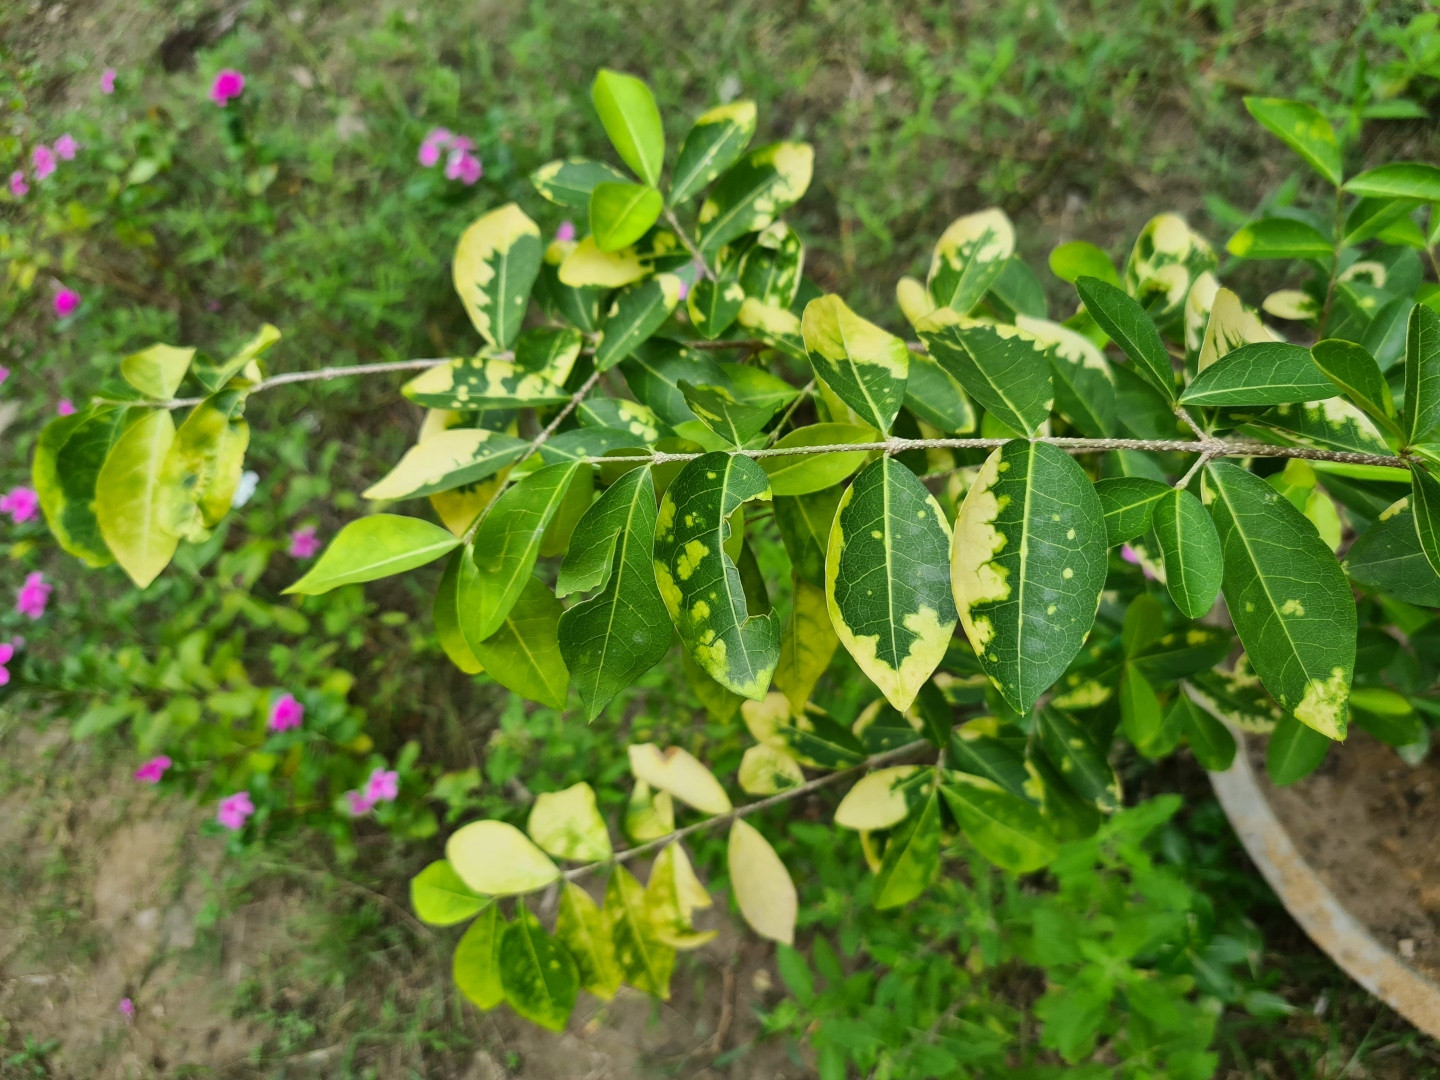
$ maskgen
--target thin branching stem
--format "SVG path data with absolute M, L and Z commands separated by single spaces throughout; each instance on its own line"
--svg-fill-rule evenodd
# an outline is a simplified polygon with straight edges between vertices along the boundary
M 607 867 L 641 857 L 691 835 L 793 800 L 868 770 L 913 756 L 931 745 L 922 739 L 876 755 L 854 766 L 814 778 L 798 786 L 760 800 L 737 807 L 634 847 L 617 852 L 606 858 L 565 871 L 562 876 L 564 880 L 572 881 Z
M 664 212 L 668 223 L 675 232 L 704 276 L 713 282 L 717 280 L 716 276 L 702 255 L 698 248 L 692 241 L 680 223 L 673 210 L 667 206 Z

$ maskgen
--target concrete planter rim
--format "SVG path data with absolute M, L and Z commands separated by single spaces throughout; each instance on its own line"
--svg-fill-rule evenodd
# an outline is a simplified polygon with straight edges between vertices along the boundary
M 1234 763 L 1228 771 L 1209 774 L 1212 786 L 1223 809 L 1249 855 L 1291 915 L 1317 946 L 1354 980 L 1426 1034 L 1440 1039 L 1440 985 L 1407 965 L 1398 955 L 1380 943 L 1360 920 L 1351 915 L 1301 855 L 1284 826 L 1279 822 L 1251 767 L 1244 734 L 1236 731 L 1237 751 Z

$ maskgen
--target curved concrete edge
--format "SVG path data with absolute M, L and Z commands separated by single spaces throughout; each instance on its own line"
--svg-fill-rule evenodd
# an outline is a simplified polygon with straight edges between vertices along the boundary
M 1362 987 L 1392 1007 L 1421 1031 L 1440 1039 L 1440 985 L 1412 970 L 1374 938 L 1365 926 L 1347 911 L 1299 853 L 1259 787 L 1249 762 L 1243 734 L 1235 731 L 1238 747 L 1234 764 L 1226 772 L 1209 774 L 1212 787 L 1228 818 L 1252 860 L 1307 935 Z

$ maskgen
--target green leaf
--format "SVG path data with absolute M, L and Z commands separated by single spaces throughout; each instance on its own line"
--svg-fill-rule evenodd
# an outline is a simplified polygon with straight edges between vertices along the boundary
M 539 847 L 553 857 L 581 863 L 598 862 L 609 858 L 613 851 L 605 822 L 599 811 L 593 789 L 587 782 L 579 782 L 561 791 L 540 793 L 536 798 L 527 821 L 526 831 Z
M 700 116 L 683 142 L 673 171 L 669 200 L 671 205 L 678 206 L 701 191 L 738 160 L 755 133 L 757 115 L 755 103 L 750 101 L 735 101 L 709 110 Z
M 653 863 L 645 892 L 646 915 L 658 940 L 677 949 L 694 949 L 714 939 L 719 931 L 695 931 L 692 920 L 694 910 L 713 906 L 713 900 L 697 878 L 683 848 L 674 841 L 664 847 Z
M 1353 580 L 1368 589 L 1387 594 L 1410 603 L 1440 608 L 1440 577 L 1430 563 L 1421 545 L 1414 514 L 1406 498 L 1384 512 L 1378 520 L 1357 538 L 1347 553 L 1343 565 L 1344 572 Z
M 937 305 L 948 307 L 962 315 L 968 315 L 983 298 L 1003 271 L 1015 248 L 1015 228 L 1003 211 L 997 208 L 990 208 L 958 218 L 945 230 L 935 247 L 927 280 L 928 289 Z
M 675 950 L 659 941 L 646 912 L 644 889 L 629 871 L 617 865 L 612 871 L 607 884 L 603 913 L 613 943 L 616 961 L 626 982 L 638 989 L 664 1000 L 668 999 L 670 982 L 675 960 Z
M 1405 378 L 1404 419 L 1409 444 L 1423 442 L 1440 421 L 1440 314 L 1425 304 L 1417 304 L 1411 309 L 1406 332 L 1404 374 Z
M 981 855 L 1003 869 L 1016 873 L 1030 873 L 1050 863 L 1058 854 L 1058 844 L 1051 827 L 1035 804 L 982 777 L 952 771 L 940 788 L 952 813 L 967 837 Z
M 665 142 L 663 126 L 654 96 L 647 84 L 638 78 L 602 67 L 598 73 L 592 86 L 592 100 L 610 141 L 623 161 L 643 180 L 652 187 L 658 185 L 663 165 Z
M 1217 666 L 1212 670 L 1195 671 L 1188 680 L 1197 705 L 1244 731 L 1257 734 L 1268 734 L 1285 715 L 1248 668 L 1248 658 L 1242 655 L 1231 672 Z
M 1077 240 L 1059 245 L 1051 251 L 1048 262 L 1051 271 L 1058 279 L 1072 284 L 1082 277 L 1092 277 L 1114 286 L 1120 286 L 1119 276 L 1110 258 L 1102 249 L 1091 243 Z
M 1197 374 L 1180 396 L 1182 404 L 1236 406 L 1267 405 L 1309 402 L 1333 396 L 1333 385 L 1312 359 L 1309 350 L 1302 346 L 1272 341 L 1247 344 L 1233 350 Z
M 1338 339 L 1325 339 L 1311 346 L 1311 355 L 1317 367 L 1352 401 L 1385 427 L 1399 435 L 1403 435 L 1399 426 L 1392 392 L 1373 356 L 1362 345 Z
M 620 366 L 628 386 L 636 398 L 650 408 L 661 421 L 672 426 L 695 419 L 678 384 L 683 378 L 697 385 L 727 386 L 727 380 L 716 363 L 703 353 L 666 339 L 651 338 L 640 345 Z
M 1052 378 L 1043 343 L 1017 327 L 971 320 L 943 306 L 921 319 L 915 328 L 934 360 L 982 406 L 1010 429 L 1034 436 L 1048 417 L 1054 401 Z
M 830 295 L 812 300 L 804 310 L 801 327 L 808 356 L 817 376 L 868 424 L 879 432 L 887 433 L 904 400 L 909 368 L 909 351 L 903 341 L 857 315 L 838 296 Z
M 934 360 L 927 355 L 911 354 L 909 361 L 909 370 L 904 403 L 914 416 L 944 433 L 967 434 L 975 431 L 977 422 L 975 413 L 960 383 Z
M 483 820 L 469 823 L 451 835 L 446 844 L 446 857 L 455 872 L 468 888 L 479 894 L 493 896 L 510 896 L 533 892 L 548 885 L 560 877 L 559 868 L 518 829 L 503 821 Z
M 920 896 L 934 880 L 939 871 L 940 819 L 938 785 L 933 782 L 919 813 L 894 832 L 890 838 L 874 884 L 873 903 L 879 911 L 901 906 Z
M 780 405 L 752 406 L 737 402 L 732 392 L 724 386 L 696 386 L 682 379 L 678 385 L 688 406 L 700 421 L 729 445 L 738 448 L 744 446 L 761 431 L 779 409 Z
M 1107 533 L 1102 508 L 1089 478 L 1067 453 L 1052 445 L 1014 440 L 990 454 L 962 505 L 954 535 L 951 575 L 960 621 L 984 671 L 1015 711 L 1025 714 L 1067 668 L 1091 629 L 1106 574 Z
M 561 894 L 555 932 L 557 940 L 570 954 L 575 963 L 580 987 L 606 1001 L 612 1000 L 623 980 L 623 974 L 617 961 L 609 927 L 601 910 L 587 892 L 573 882 L 567 882 Z
M 743 288 L 738 281 L 738 266 L 720 268 L 715 279 L 702 276 L 692 287 L 687 299 L 687 310 L 692 323 L 702 336 L 708 340 L 718 339 L 735 321 L 746 299 Z
M 761 458 L 759 463 L 769 477 L 773 494 L 777 496 L 789 496 L 809 494 L 838 484 L 862 465 L 869 451 L 857 450 L 815 454 L 799 454 Z M 774 444 L 776 449 L 867 443 L 878 440 L 875 431 L 867 426 L 849 424 L 819 423 L 791 431 Z
M 458 358 L 432 368 L 407 382 L 401 392 L 416 403 L 431 408 L 464 411 L 567 403 L 571 395 L 559 385 L 510 361 L 482 355 Z
M 753 460 L 713 451 L 688 463 L 668 488 L 658 511 L 654 552 L 655 577 L 663 600 L 685 646 L 701 669 L 727 690 L 757 700 L 764 696 L 778 659 L 782 625 L 776 612 L 749 615 L 738 568 L 722 548 L 731 535 L 730 517 L 745 501 L 771 498 L 767 476 Z
M 569 377 L 580 354 L 584 340 L 580 330 L 573 328 L 538 327 L 522 332 L 515 342 L 515 363 L 517 367 L 537 374 L 562 388 Z
M 1340 148 L 1333 128 L 1323 115 L 1313 107 L 1301 102 L 1277 98 L 1247 97 L 1243 100 L 1246 108 L 1257 121 L 1292 148 L 1326 180 L 1338 187 L 1342 180 L 1342 162 Z
M 829 537 L 826 564 L 826 595 L 831 621 L 838 636 L 855 661 L 898 711 L 905 712 L 943 657 L 957 621 L 946 560 L 952 530 L 940 506 L 909 469 L 892 457 L 882 457 L 862 471 L 842 496 Z
M 793 570 L 802 580 L 824 587 L 825 563 L 831 528 L 842 493 L 838 487 L 799 497 L 778 497 L 774 499 L 775 520 Z
M 1157 747 L 1164 739 L 1165 717 L 1155 690 L 1139 670 L 1127 664 L 1122 671 L 1118 692 L 1122 730 L 1142 755 L 1152 758 L 1169 751 L 1170 747 Z
M 1392 452 L 1371 419 L 1357 407 L 1343 398 L 1336 396 L 1315 402 L 1280 405 L 1262 414 L 1254 423 L 1285 434 L 1284 441 L 1312 447 L 1384 455 Z
M 794 583 L 792 613 L 781 640 L 780 659 L 773 677 L 774 687 L 785 694 L 793 713 L 803 713 L 815 685 L 828 668 L 839 641 L 831 621 L 824 590 L 797 577 Z
M 431 863 L 412 878 L 410 885 L 411 905 L 420 921 L 433 926 L 449 926 L 468 920 L 491 903 L 491 898 L 474 893 L 460 878 L 448 861 L 443 859 Z
M 520 331 L 532 287 L 539 272 L 543 251 L 539 228 L 516 204 L 510 203 L 484 215 L 467 228 L 458 242 L 452 265 L 453 283 L 477 332 L 495 347 L 510 348 Z
M 565 708 L 569 677 L 558 643 L 558 633 L 561 605 L 541 579 L 532 577 L 526 583 L 518 599 L 494 634 L 482 641 L 474 639 L 468 630 L 462 596 L 462 629 L 475 657 L 497 683 L 527 698 L 558 709 Z
M 195 348 L 183 348 L 162 344 L 156 344 L 140 352 L 126 356 L 121 363 L 121 373 L 125 381 L 150 398 L 163 401 L 173 398 L 185 375 L 196 352 Z
M 1244 226 L 1231 237 L 1225 249 L 1236 257 L 1255 260 L 1278 259 L 1330 259 L 1334 253 L 1334 244 L 1307 222 L 1291 218 L 1265 218 Z
M 505 928 L 498 951 L 501 980 L 507 1003 L 521 1016 L 551 1031 L 563 1031 L 578 997 L 579 977 L 575 962 L 568 951 L 547 932 L 522 901 L 517 906 L 515 921 Z
M 801 283 L 804 260 L 804 246 L 798 234 L 787 224 L 777 221 L 763 230 L 743 256 L 739 265 L 739 281 L 744 294 L 767 305 L 789 309 L 794 302 Z
M 1193 494 L 1177 488 L 1155 502 L 1153 524 L 1164 562 L 1167 588 L 1176 605 L 1187 618 L 1199 619 L 1211 610 L 1220 591 L 1223 573 L 1223 560 L 1219 536 L 1207 510 Z
M 1385 197 L 1415 199 L 1432 202 L 1440 201 L 1440 168 L 1429 164 L 1399 162 L 1386 164 L 1364 172 L 1345 183 L 1345 190 L 1353 194 L 1366 197 Z
M 1036 722 L 1043 751 L 1070 789 L 1082 799 L 1104 813 L 1112 813 L 1121 807 L 1122 795 L 1120 779 L 1109 763 L 1105 750 L 1096 743 L 1091 733 L 1071 716 L 1055 708 L 1044 708 L 1037 713 Z
M 368 582 L 423 566 L 459 546 L 459 539 L 447 531 L 417 517 L 401 517 L 397 514 L 371 514 L 343 527 L 308 573 L 284 592 L 312 596 L 358 582 Z
M 483 1010 L 493 1009 L 505 1000 L 505 992 L 502 983 L 499 951 L 507 925 L 500 915 L 498 904 L 492 902 L 483 908 L 457 944 L 453 957 L 452 970 L 453 980 L 466 998 Z
M 208 393 L 214 393 L 224 388 L 236 375 L 242 375 L 249 381 L 258 381 L 261 376 L 257 361 L 282 337 L 281 333 L 274 325 L 266 324 L 235 353 L 222 362 L 218 364 L 202 354 L 196 357 L 192 366 L 192 375 Z
M 605 371 L 629 356 L 664 323 L 678 304 L 682 282 L 674 274 L 660 274 L 623 290 L 613 299 L 599 340 L 596 345 L 594 358 L 597 371 Z
M 364 492 L 366 499 L 392 501 L 423 496 L 476 483 L 489 477 L 522 458 L 530 446 L 527 441 L 482 428 L 450 428 L 430 436 L 409 449 L 391 471 Z
M 1116 398 L 1113 372 L 1102 350 L 1089 339 L 1069 328 L 1042 318 L 1033 318 L 1022 314 L 1016 317 L 1016 326 L 1035 337 L 1043 349 L 1054 378 L 1055 408 L 1083 434 L 1093 438 L 1114 435 L 1116 427 Z
M 1132 362 L 1134 370 L 1144 378 L 1169 401 L 1175 401 L 1176 395 L 1173 370 L 1163 341 L 1151 317 L 1140 304 L 1120 289 L 1096 278 L 1082 277 L 1075 282 L 1076 290 L 1090 315 L 1100 327 L 1121 349 Z
M 168 410 L 155 408 L 127 427 L 112 446 L 97 476 L 95 510 L 101 535 L 116 560 L 139 589 L 148 586 L 168 564 L 178 545 L 178 538 L 165 527 L 175 494 L 163 484 L 163 464 L 175 438 L 175 426 Z
M 530 179 L 537 192 L 552 203 L 581 210 L 588 209 L 592 191 L 601 183 L 626 181 L 625 175 L 607 163 L 581 158 L 567 158 L 550 162 L 531 173 Z
M 710 259 L 724 246 L 742 235 L 766 228 L 805 193 L 813 174 L 813 149 L 806 143 L 778 142 L 753 150 L 722 176 L 703 203 L 698 216 L 700 252 Z
M 581 424 L 590 427 L 622 431 L 628 434 L 630 447 L 642 447 L 655 442 L 660 438 L 662 427 L 658 417 L 642 404 L 624 399 L 604 397 L 591 397 L 581 404 L 578 411 Z
M 742 702 L 741 711 L 748 730 L 757 741 L 789 755 L 802 764 L 816 769 L 836 769 L 849 767 L 864 761 L 865 749 L 854 734 L 818 708 L 810 705 L 801 713 L 792 712 L 785 694 L 778 691 L 767 695 L 763 701 Z
M 1182 689 L 1171 709 L 1181 715 L 1185 735 L 1198 763 L 1209 772 L 1223 772 L 1229 769 L 1233 763 L 1237 748 L 1235 738 L 1228 729 L 1205 710 L 1196 706 Z
M 1312 773 L 1322 762 L 1331 744 L 1331 740 L 1288 714 L 1279 720 L 1269 740 L 1266 752 L 1266 767 L 1271 781 L 1278 786 L 1286 786 Z
M 1432 568 L 1440 574 L 1440 482 L 1433 478 L 1426 466 L 1418 462 L 1413 462 L 1411 468 L 1413 516 L 1421 548 Z
M 630 470 L 602 494 L 577 525 L 559 574 L 557 589 L 559 595 L 600 588 L 600 593 L 571 607 L 560 617 L 558 639 L 562 656 L 578 692 L 588 720 L 593 720 L 613 697 L 666 656 L 672 636 L 656 581 L 652 557 L 656 519 L 654 483 L 648 468 Z
M 32 464 L 32 483 L 37 492 L 46 523 L 62 548 L 95 569 L 115 561 L 103 538 L 96 512 L 96 486 L 99 473 L 112 446 L 121 434 L 130 409 L 92 405 L 70 416 L 55 418 L 45 425 L 37 439 Z
M 1354 665 L 1357 617 L 1353 595 L 1333 556 L 1309 521 L 1265 481 L 1234 464 L 1214 461 L 1207 466 L 1208 504 L 1219 533 L 1224 555 L 1224 591 L 1233 623 L 1257 675 L 1278 703 L 1304 723 L 1330 738 L 1343 739 L 1346 725 L 1346 701 Z
M 1099 480 L 1094 486 L 1102 508 L 1109 546 L 1114 546 L 1132 541 L 1150 530 L 1156 503 L 1172 491 L 1168 484 L 1145 477 L 1124 476 Z
M 251 432 L 243 417 L 245 391 L 229 388 L 205 399 L 191 411 L 179 428 L 162 467 L 161 483 L 172 499 L 163 517 L 163 526 L 178 537 L 199 541 L 228 513 L 243 470 L 244 458 Z
M 657 188 L 628 182 L 605 182 L 596 186 L 592 192 L 589 205 L 590 227 L 596 243 L 601 251 L 612 252 L 625 248 L 641 238 L 658 220 L 665 202 Z
M 438 587 L 432 610 L 437 638 L 446 656 L 465 674 L 476 674 L 483 671 L 483 666 L 475 656 L 463 634 L 459 601 L 464 577 L 463 589 L 467 594 L 474 588 L 472 580 L 477 573 L 472 555 L 473 549 L 468 545 L 456 549 L 451 555 Z
M 1023 755 L 1025 736 L 1012 725 L 1006 725 L 994 717 L 978 717 L 951 731 L 947 744 L 949 765 L 954 769 L 980 777 L 1019 797 L 1028 798 L 1031 784 Z
M 531 579 L 544 532 L 563 502 L 568 489 L 582 466 L 573 461 L 544 467 L 522 478 L 497 499 L 475 533 L 473 547 L 477 574 L 466 583 L 470 586 L 459 597 L 464 634 L 472 641 L 481 641 L 494 634 Z

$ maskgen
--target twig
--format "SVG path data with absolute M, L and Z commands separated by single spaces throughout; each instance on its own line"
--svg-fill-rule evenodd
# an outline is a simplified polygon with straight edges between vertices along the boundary
M 1211 455 L 1207 452 L 1202 452 L 1190 468 L 1184 475 L 1174 486 L 1176 490 L 1182 490 L 1186 489 L 1193 478 L 1204 466 L 1211 459 Z
M 816 387 L 816 381 L 813 379 L 802 388 L 782 415 L 779 422 L 767 440 L 766 447 L 772 446 L 780 438 L 785 425 L 790 419 L 800 404 L 813 393 Z
M 664 212 L 667 221 L 679 238 L 705 277 L 713 282 L 717 280 L 715 273 L 713 272 L 695 244 L 691 240 L 672 209 L 667 207 Z
M 613 854 L 607 858 L 565 871 L 562 875 L 563 880 L 572 881 L 601 869 L 637 858 L 694 834 L 744 817 L 803 796 L 859 773 L 912 755 L 931 744 L 923 740 L 917 740 L 904 746 L 875 755 L 852 767 L 815 778 L 799 786 L 742 806 L 674 831 L 656 839 Z

